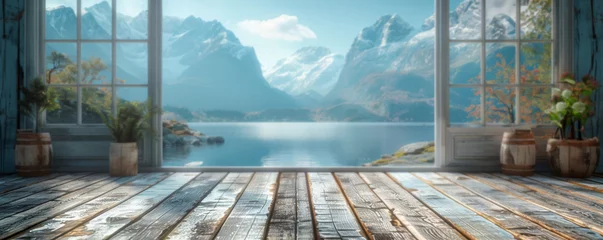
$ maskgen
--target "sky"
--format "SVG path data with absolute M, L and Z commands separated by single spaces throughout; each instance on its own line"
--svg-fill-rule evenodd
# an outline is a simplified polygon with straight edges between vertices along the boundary
M 163 0 L 163 7 L 164 15 L 169 16 L 186 17 L 192 15 L 207 20 L 218 20 L 227 28 L 235 33 L 244 45 L 254 47 L 260 61 L 264 67 L 270 67 L 279 60 L 288 56 L 300 48 L 307 46 L 324 46 L 336 53 L 345 55 L 354 39 L 363 28 L 370 26 L 380 17 L 387 14 L 398 14 L 419 31 L 423 21 L 434 13 L 434 0 L 424 0 Z M 133 16 L 147 9 L 146 0 L 117 0 L 117 11 L 124 14 Z M 59 5 L 67 5 L 75 8 L 76 0 L 47 0 L 47 8 Z M 82 9 L 94 4 L 104 0 L 82 0 Z M 455 7 L 462 0 L 451 0 L 451 6 Z

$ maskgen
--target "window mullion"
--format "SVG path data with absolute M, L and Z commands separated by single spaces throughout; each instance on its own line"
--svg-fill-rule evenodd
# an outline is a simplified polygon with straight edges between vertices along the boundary
M 82 69 L 81 62 L 81 43 L 82 13 L 81 8 L 82 10 L 82 0 L 77 0 L 76 8 L 77 8 L 77 17 L 76 30 L 77 34 L 76 39 L 76 49 L 77 53 L 76 59 L 77 79 L 76 83 L 77 101 L 77 125 L 82 125 L 82 89 L 81 84 L 82 78 L 81 80 L 82 75 L 81 73 Z
M 481 123 L 484 127 L 486 124 L 486 110 L 485 99 L 486 89 L 485 85 L 486 79 L 485 81 L 486 75 L 486 17 L 485 0 L 482 0 L 480 4 L 481 29 L 481 55 L 480 53 L 481 59 L 481 64 L 480 79 L 481 86 L 480 105 L 480 109 Z
M 521 4 L 521 0 L 516 0 L 516 40 L 517 38 L 515 57 L 515 74 L 516 84 L 519 86 L 514 89 L 516 95 L 515 98 L 515 119 L 513 120 L 516 124 L 520 124 L 521 106 L 520 98 L 521 88 L 522 83 L 521 80 L 521 71 L 520 73 L 521 65 L 521 47 L 522 43 L 521 38 Z
M 117 109 L 117 97 L 116 80 L 117 76 L 116 72 L 117 66 L 116 36 L 117 14 L 117 0 L 112 0 L 112 34 L 111 42 L 112 52 L 112 65 L 111 69 L 112 79 L 111 83 L 112 101 L 112 114 L 116 117 Z

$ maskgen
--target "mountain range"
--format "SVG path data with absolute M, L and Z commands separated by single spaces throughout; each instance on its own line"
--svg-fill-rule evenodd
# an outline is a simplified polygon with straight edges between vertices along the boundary
M 309 117 L 304 114 L 303 121 L 310 119 L 317 121 L 433 121 L 434 103 L 434 43 L 435 33 L 433 16 L 426 19 L 420 29 L 415 29 L 398 14 L 390 14 L 381 17 L 360 31 L 345 55 L 334 53 L 325 47 L 315 46 L 302 48 L 263 71 L 254 49 L 241 43 L 234 33 L 217 21 L 206 21 L 197 17 L 180 18 L 163 16 L 162 62 L 163 66 L 163 101 L 165 105 L 187 108 L 194 111 L 207 112 L 218 110 L 239 112 L 256 117 L 255 120 L 296 119 L 285 116 L 288 111 L 300 115 L 295 109 L 308 109 Z M 450 46 L 450 81 L 454 83 L 464 82 L 480 73 L 480 50 L 470 43 L 455 43 Z M 145 83 L 147 76 L 147 65 L 140 62 L 147 54 L 146 46 L 119 44 L 117 50 L 117 76 L 129 83 Z M 451 39 L 473 39 L 479 35 L 479 0 L 465 0 L 452 10 L 450 16 L 450 27 Z M 82 18 L 82 39 L 109 39 L 111 9 L 106 1 L 87 8 Z M 75 25 L 76 17 L 73 9 L 66 7 L 47 9 L 46 19 L 47 39 L 73 39 L 75 35 Z M 122 39 L 137 39 L 146 38 L 148 12 L 144 12 L 132 17 L 119 14 L 117 18 L 117 38 Z M 498 13 L 486 24 L 486 34 L 489 39 L 513 38 L 515 34 L 515 23 L 508 13 Z M 451 115 L 461 121 L 468 116 L 463 109 L 476 101 L 471 89 L 451 89 Z M 87 44 L 82 46 L 82 56 L 98 56 L 110 65 L 110 44 Z M 510 55 L 515 53 L 508 46 L 497 44 L 488 44 L 486 62 L 494 64 L 496 54 Z M 75 57 L 75 45 L 53 43 L 47 45 L 47 52 L 55 50 Z M 279 117 L 269 116 L 278 109 Z M 140 98 L 130 95 L 119 97 L 128 98 Z

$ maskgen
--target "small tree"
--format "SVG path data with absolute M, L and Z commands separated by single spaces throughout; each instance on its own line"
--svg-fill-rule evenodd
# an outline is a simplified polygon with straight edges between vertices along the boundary
M 23 95 L 23 99 L 19 103 L 20 107 L 20 111 L 24 114 L 33 118 L 34 119 L 35 127 L 34 129 L 37 134 L 41 125 L 40 120 L 41 114 L 45 111 L 52 111 L 61 108 L 57 102 L 57 93 L 48 87 L 41 78 L 35 78 L 30 84 L 29 88 L 22 88 Z

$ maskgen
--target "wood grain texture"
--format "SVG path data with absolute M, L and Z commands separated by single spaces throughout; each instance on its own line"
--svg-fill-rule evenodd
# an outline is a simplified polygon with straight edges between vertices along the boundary
M 280 174 L 279 182 L 279 186 L 268 230 L 267 239 L 296 239 L 297 209 L 297 177 L 295 172 L 288 172 Z
M 236 204 L 222 226 L 215 239 L 263 239 L 265 236 L 272 204 L 277 190 L 278 173 L 256 173 Z
M 525 218 L 529 219 L 537 224 L 569 239 L 599 239 L 603 237 L 592 230 L 569 221 L 560 215 L 536 204 L 506 193 L 502 191 L 468 176 L 456 173 L 438 173 L 438 174 L 480 196 L 491 201 L 496 204 Z
M 4 193 L 9 192 L 13 190 L 22 188 L 41 182 L 55 178 L 60 176 L 64 174 L 54 173 L 47 176 L 24 178 L 26 177 L 20 177 L 12 181 L 0 184 L 0 193 Z
M 136 177 L 134 185 L 132 182 L 124 184 L 94 199 L 38 224 L 28 229 L 23 234 L 14 237 L 17 239 L 53 239 L 64 234 L 69 231 L 86 222 L 103 212 L 114 207 L 128 199 L 134 196 L 169 176 L 169 173 L 143 173 Z
M 47 190 L 60 185 L 68 182 L 88 175 L 87 173 L 77 173 L 75 174 L 69 174 L 58 176 L 58 177 L 41 182 L 25 187 L 17 189 L 13 191 L 0 195 L 0 205 L 6 204 L 14 201 L 34 194 L 42 191 Z
M 442 193 L 485 218 L 505 229 L 512 234 L 518 239 L 566 239 L 554 233 L 508 210 L 501 207 L 462 187 L 457 185 L 441 176 L 434 173 L 416 173 L 415 175 Z
M 543 176 L 552 178 L 568 182 L 573 184 L 587 189 L 593 191 L 599 192 L 603 192 L 603 183 L 596 182 L 589 179 L 571 178 L 567 178 L 554 176 L 551 174 L 545 173 L 541 173 Z
M 23 212 L 47 202 L 48 202 L 72 192 L 108 178 L 107 174 L 94 174 L 59 185 L 45 191 L 39 192 L 11 202 L 2 206 L 2 211 L 0 211 L 0 219 L 6 218 L 21 212 Z
M 60 214 L 68 210 L 81 204 L 94 199 L 99 196 L 116 188 L 123 184 L 133 181 L 136 177 L 127 177 L 125 178 L 110 178 L 100 181 L 81 189 L 60 197 L 52 201 L 44 203 L 24 212 L 14 215 L 4 219 L 0 220 L 0 239 L 13 235 L 31 226 Z
M 599 233 L 603 233 L 603 215 L 595 212 L 586 211 L 574 205 L 567 201 L 563 201 L 539 193 L 533 190 L 494 176 L 489 174 L 466 174 L 501 191 L 533 203 L 550 210 L 581 226 L 587 227 Z
M 203 173 L 195 178 L 188 184 L 176 192 L 169 198 L 156 207 L 150 212 L 134 223 L 118 233 L 111 239 L 161 239 L 192 209 L 226 176 L 226 173 Z
M 569 202 L 573 205 L 577 206 L 587 211 L 591 211 L 601 213 L 603 213 L 603 205 L 597 201 L 592 199 L 570 191 L 563 189 L 556 188 L 550 185 L 534 180 L 530 178 L 522 178 L 510 176 L 506 176 L 501 174 L 493 174 L 493 175 L 509 181 L 535 191 L 546 197 L 554 198 L 560 201 L 564 201 Z
M 308 173 L 308 180 L 310 184 L 311 200 L 316 221 L 317 232 L 320 238 L 365 238 L 364 231 L 357 221 L 356 217 L 348 205 L 344 196 L 331 173 L 320 172 L 322 173 Z
M 571 194 L 575 194 L 579 196 L 584 197 L 597 202 L 603 203 L 603 193 L 601 192 L 593 191 L 572 183 L 565 181 L 552 178 L 537 174 L 529 178 L 539 182 L 553 187 L 561 191 L 565 191 Z
M 416 239 L 407 228 L 400 224 L 400 222 L 385 204 L 371 189 L 362 179 L 357 173 L 334 173 L 335 176 L 342 189 L 344 194 L 355 212 L 357 217 L 367 233 L 370 239 L 375 239 L 375 236 L 391 236 L 393 240 L 399 238 L 408 239 Z
M 9 175 L 1 175 L 0 178 L 0 185 L 7 183 L 23 178 L 24 177 L 21 177 L 16 174 L 11 174 Z
M 402 188 L 384 173 L 360 173 L 360 175 L 369 185 L 372 190 L 384 203 L 393 213 L 396 217 L 416 238 L 426 240 L 447 239 L 451 240 L 458 239 L 466 239 L 463 235 L 450 225 L 433 211 L 424 205 L 411 194 Z
M 243 191 L 247 186 L 251 179 L 254 173 L 230 173 L 211 191 L 209 195 L 204 198 L 168 235 L 166 239 L 212 239 L 215 235 L 239 198 Z
M 88 221 L 84 224 L 70 231 L 58 239 L 102 239 L 110 237 L 118 231 L 130 224 L 156 206 L 173 193 L 197 176 L 199 173 L 175 173 L 155 185 L 115 207 L 107 211 Z
M 432 209 L 437 212 L 443 217 L 448 219 L 458 229 L 470 237 L 476 239 L 514 239 L 513 235 L 472 211 L 444 195 L 416 177 L 409 173 L 389 173 L 399 184 Z
M 314 239 L 315 235 L 314 223 L 313 221 L 308 189 L 308 184 L 306 174 L 302 172 L 300 172 L 296 174 L 297 176 L 297 196 L 296 194 L 297 202 L 297 215 L 296 238 L 300 240 L 307 240 Z

